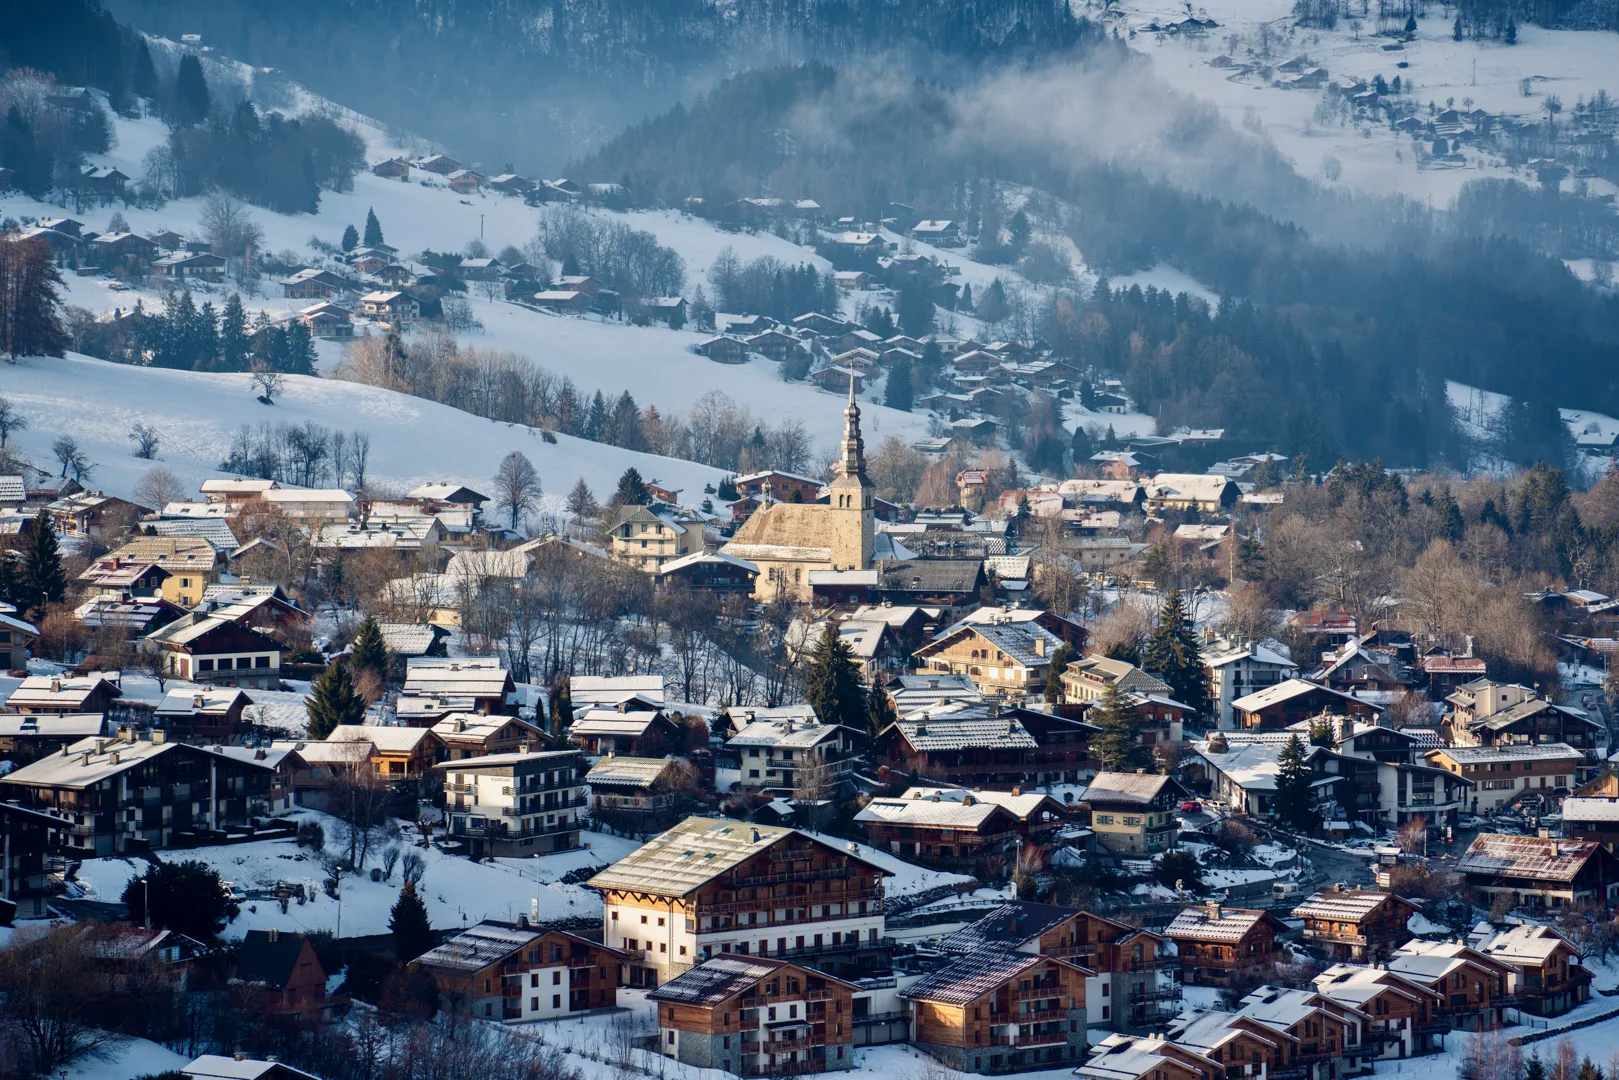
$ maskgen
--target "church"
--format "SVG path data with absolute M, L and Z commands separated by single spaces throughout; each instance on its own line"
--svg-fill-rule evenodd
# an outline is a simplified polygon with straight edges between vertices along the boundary
M 780 596 L 806 603 L 812 599 L 810 573 L 816 571 L 872 570 L 880 559 L 887 560 L 902 554 L 887 536 L 875 533 L 874 486 L 866 473 L 859 409 L 851 386 L 839 463 L 825 503 L 785 503 L 772 501 L 766 486 L 762 504 L 737 531 L 721 553 L 749 561 L 758 567 L 754 597 L 767 604 Z

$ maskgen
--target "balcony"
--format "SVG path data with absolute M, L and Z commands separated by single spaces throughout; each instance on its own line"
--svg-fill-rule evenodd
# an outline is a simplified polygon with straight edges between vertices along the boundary
M 1355 932 L 1317 930 L 1306 926 L 1302 933 L 1303 939 L 1329 943 L 1364 946 L 1370 943 L 1367 935 Z
M 1062 984 L 1035 987 L 1013 991 L 1011 998 L 1013 1002 L 1046 1000 L 1068 996 L 1068 989 Z
M 1182 994 L 1177 986 L 1165 986 L 1160 984 L 1151 987 L 1141 986 L 1130 989 L 1127 1000 L 1132 1004 L 1172 1000 L 1179 998 Z
M 1017 1047 L 1028 1047 L 1067 1044 L 1069 1034 L 1066 1030 L 1056 1029 L 1049 1029 L 1042 1031 L 1037 1030 L 1019 1034 L 1013 1037 L 1010 1045 Z

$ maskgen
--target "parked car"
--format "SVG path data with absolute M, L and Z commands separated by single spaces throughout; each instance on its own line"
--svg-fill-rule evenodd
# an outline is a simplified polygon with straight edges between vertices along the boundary
M 1202 804 L 1196 799 L 1190 799 L 1180 803 L 1180 811 L 1189 813 L 1202 811 Z

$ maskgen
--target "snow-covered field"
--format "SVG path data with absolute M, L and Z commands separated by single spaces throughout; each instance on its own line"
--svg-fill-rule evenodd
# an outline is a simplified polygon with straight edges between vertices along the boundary
M 394 391 L 311 377 L 291 377 L 271 407 L 258 403 L 246 374 L 197 373 L 114 364 L 74 354 L 62 359 L 31 359 L 3 367 L 3 393 L 27 419 L 30 427 L 12 437 L 18 452 L 47 468 L 52 460 L 50 445 L 57 436 L 70 433 L 95 465 L 88 487 L 126 495 L 153 466 L 167 467 L 191 491 L 205 478 L 218 474 L 234 433 L 245 424 L 313 422 L 333 429 L 366 431 L 371 435 L 370 471 L 379 483 L 405 490 L 425 481 L 487 485 L 503 455 L 518 449 L 532 460 L 549 495 L 560 498 L 581 475 L 596 492 L 610 492 L 626 466 L 699 499 L 703 487 L 721 479 L 721 471 L 685 461 L 632 452 L 559 434 L 556 445 L 543 441 L 537 429 L 498 423 Z M 162 436 L 157 461 L 134 458 L 128 433 L 137 420 L 156 427 Z
M 1366 136 L 1354 126 L 1323 125 L 1314 116 L 1321 92 L 1280 88 L 1229 79 L 1230 71 L 1208 66 L 1208 61 L 1223 53 L 1244 62 L 1264 31 L 1269 37 L 1273 65 L 1302 55 L 1334 76 L 1353 76 L 1369 82 L 1377 75 L 1417 85 L 1411 100 L 1424 108 L 1431 101 L 1442 110 L 1450 98 L 1496 115 L 1542 119 L 1546 97 L 1557 94 L 1566 109 L 1602 89 L 1619 93 L 1619 48 L 1611 31 L 1553 31 L 1521 24 L 1516 46 L 1489 40 L 1452 40 L 1452 8 L 1433 9 L 1401 51 L 1383 51 L 1390 38 L 1374 36 L 1380 28 L 1402 29 L 1404 16 L 1381 27 L 1375 13 L 1355 19 L 1341 18 L 1334 30 L 1292 29 L 1292 0 L 1203 0 L 1195 12 L 1221 24 L 1201 37 L 1156 34 L 1145 29 L 1148 23 L 1184 20 L 1192 8 L 1179 0 L 1126 0 L 1112 6 L 1121 34 L 1134 29 L 1131 46 L 1152 61 L 1152 72 L 1175 89 L 1213 104 L 1235 128 L 1259 126 L 1304 176 L 1319 179 L 1324 159 L 1331 154 L 1342 164 L 1337 184 L 1372 194 L 1398 194 L 1446 207 L 1468 179 L 1512 174 L 1500 161 L 1468 151 L 1466 168 L 1418 168 L 1408 136 L 1374 125 Z M 1092 0 L 1076 10 L 1097 17 L 1103 5 Z M 1590 182 L 1597 194 L 1613 190 L 1602 181 Z M 1527 97 L 1520 86 L 1525 78 L 1532 80 Z M 1234 52 L 1229 38 L 1241 38 Z

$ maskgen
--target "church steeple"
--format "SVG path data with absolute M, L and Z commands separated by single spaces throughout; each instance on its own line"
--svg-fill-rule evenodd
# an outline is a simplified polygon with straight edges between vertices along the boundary
M 859 423 L 860 411 L 855 398 L 854 381 L 851 376 L 849 400 L 844 412 L 845 422 L 838 473 L 829 486 L 829 503 L 834 515 L 832 568 L 837 570 L 868 569 L 872 566 L 874 547 L 874 485 L 866 474 L 863 443 Z
M 841 445 L 841 475 L 845 477 L 865 477 L 865 466 L 863 454 L 863 442 L 859 424 L 860 412 L 855 395 L 855 379 L 851 374 L 848 406 L 844 409 L 845 425 L 844 436 Z

